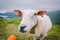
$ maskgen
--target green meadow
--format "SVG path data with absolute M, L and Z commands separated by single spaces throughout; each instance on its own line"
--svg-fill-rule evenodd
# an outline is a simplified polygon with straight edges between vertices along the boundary
M 25 34 L 18 31 L 18 24 L 20 23 L 21 19 L 17 18 L 18 19 L 5 20 L 7 19 L 0 19 L 0 40 L 7 40 L 8 37 L 13 34 L 14 35 L 17 37 L 17 40 L 33 40 L 32 34 L 28 33 L 25 33 Z M 56 24 L 54 24 L 53 23 L 52 28 L 48 33 L 47 39 L 46 37 L 44 40 L 60 40 L 60 25 Z

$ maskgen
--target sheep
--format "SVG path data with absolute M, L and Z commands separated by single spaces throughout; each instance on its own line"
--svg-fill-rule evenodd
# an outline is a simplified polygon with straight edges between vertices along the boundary
M 37 38 L 40 38 L 40 40 L 44 40 L 45 37 L 47 37 L 47 33 L 52 27 L 52 23 L 49 16 L 45 14 L 48 12 L 44 10 L 35 11 L 37 10 L 27 9 L 29 10 L 23 10 L 22 12 L 19 10 L 14 10 L 14 13 L 15 11 L 18 15 L 18 16 L 22 17 L 22 20 L 18 27 L 19 31 L 23 33 L 29 32 L 34 34 L 33 35 L 34 40 L 37 40 Z M 32 30 L 33 32 L 30 31 Z M 33 31 L 33 30 L 34 30 L 35 31 Z

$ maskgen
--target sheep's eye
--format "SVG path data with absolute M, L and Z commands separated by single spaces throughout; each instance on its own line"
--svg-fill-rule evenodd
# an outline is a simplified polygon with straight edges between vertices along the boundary
M 37 13 L 33 14 L 36 15 L 36 14 Z

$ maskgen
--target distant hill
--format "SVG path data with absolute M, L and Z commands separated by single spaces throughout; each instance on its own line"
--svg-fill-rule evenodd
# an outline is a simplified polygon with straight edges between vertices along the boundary
M 60 24 L 60 10 L 55 10 L 57 11 L 51 11 L 47 13 L 48 17 L 49 15 L 52 21 L 52 23 L 56 24 Z M 0 13 L 0 18 L 3 18 L 1 17 L 8 19 L 14 18 L 18 18 L 18 16 L 13 12 L 8 12 L 4 13 Z
M 4 13 L 0 13 L 0 17 L 7 18 L 5 19 L 9 18 L 9 19 L 13 18 L 17 18 L 18 17 L 15 13 L 11 12 L 8 12 Z
M 58 11 L 52 11 L 47 13 L 47 15 L 49 15 L 52 21 L 52 23 L 59 24 L 60 24 L 60 10 L 56 10 Z

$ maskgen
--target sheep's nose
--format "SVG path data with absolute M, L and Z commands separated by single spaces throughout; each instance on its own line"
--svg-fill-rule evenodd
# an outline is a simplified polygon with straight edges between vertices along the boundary
M 26 26 L 20 26 L 20 32 L 24 32 L 23 33 L 25 32 L 24 29 Z
M 27 26 L 20 26 L 21 29 L 23 29 Z

